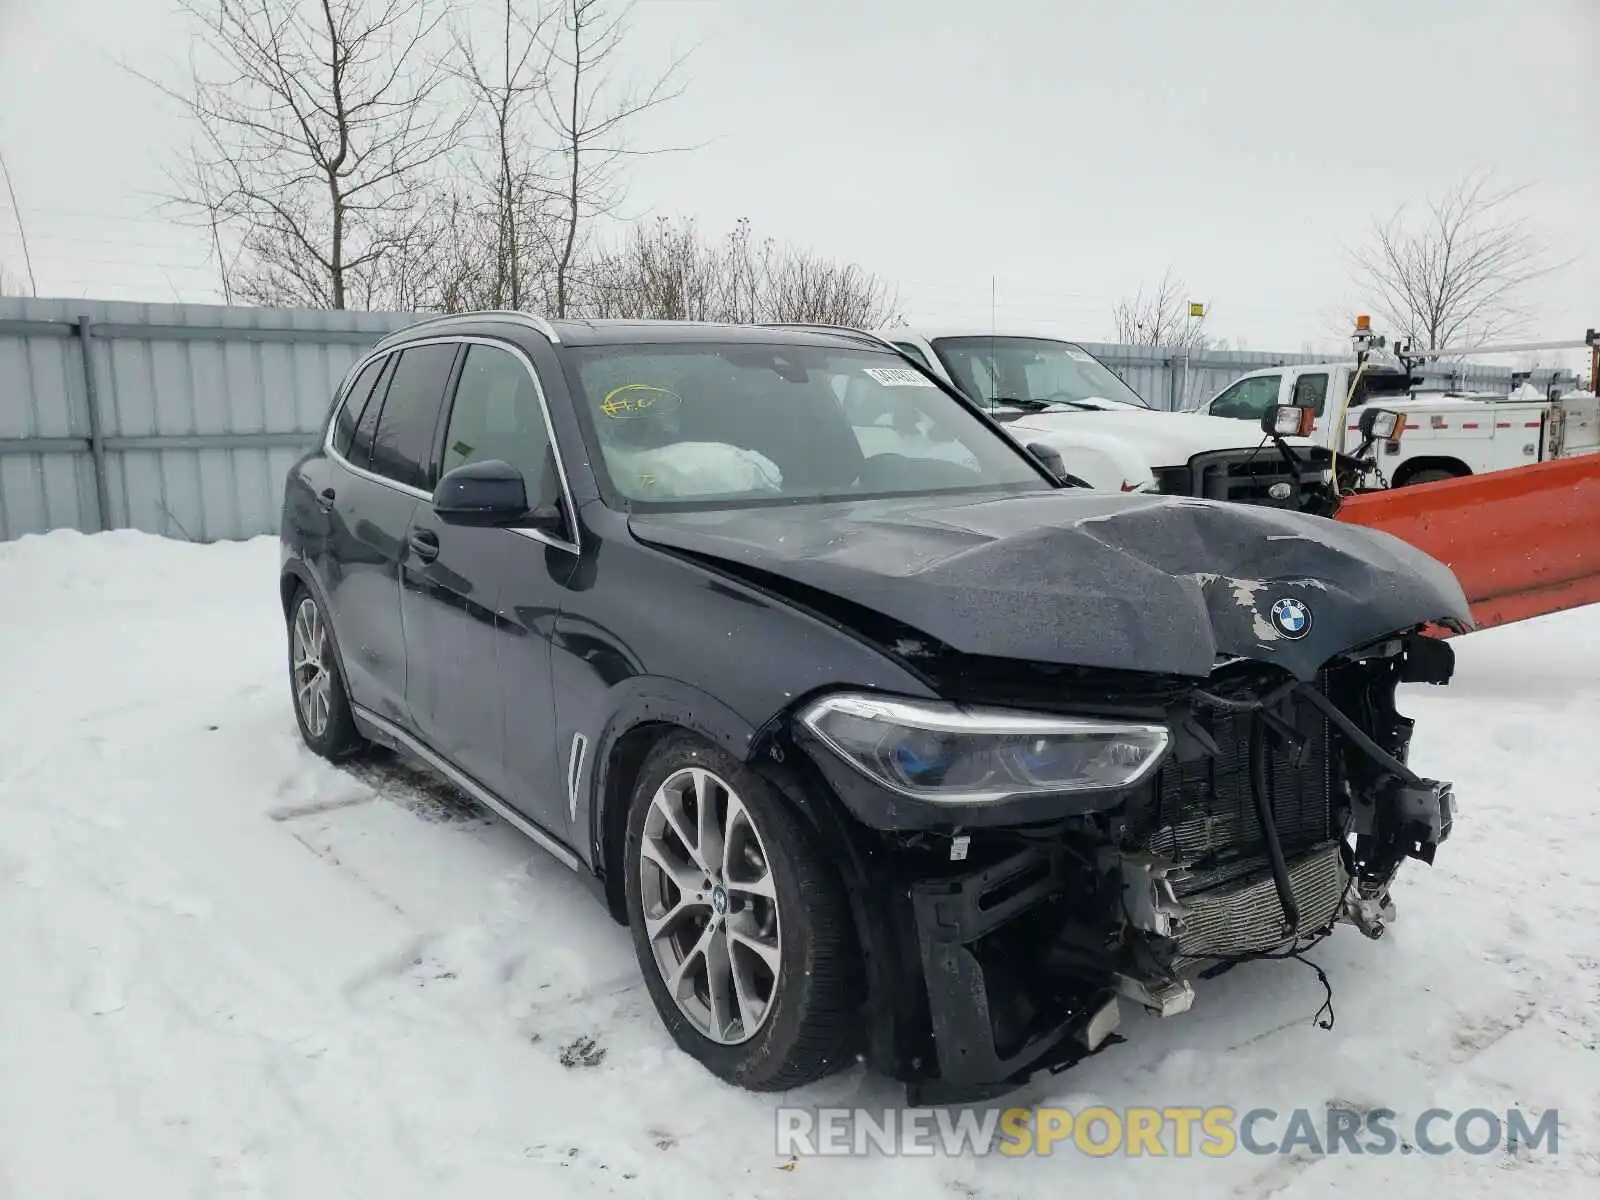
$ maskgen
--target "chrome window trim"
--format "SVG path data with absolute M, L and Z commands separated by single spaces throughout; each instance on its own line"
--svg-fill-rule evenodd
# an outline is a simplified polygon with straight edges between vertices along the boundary
M 441 334 L 371 351 L 352 368 L 344 392 L 334 407 L 325 432 L 322 449 L 327 456 L 354 475 L 424 501 L 431 501 L 432 495 L 424 490 L 402 483 L 352 463 L 333 447 L 338 416 L 348 401 L 348 388 L 371 361 L 412 347 L 441 344 L 482 345 L 508 353 L 520 362 L 532 381 L 555 462 L 560 490 L 574 535 L 570 541 L 538 530 L 507 527 L 507 531 L 577 555 L 581 553 L 581 536 L 578 531 L 577 512 L 568 480 L 564 460 L 554 428 L 546 395 L 532 361 L 521 349 L 510 343 L 479 335 L 457 334 Z M 446 399 L 453 405 L 453 394 Z

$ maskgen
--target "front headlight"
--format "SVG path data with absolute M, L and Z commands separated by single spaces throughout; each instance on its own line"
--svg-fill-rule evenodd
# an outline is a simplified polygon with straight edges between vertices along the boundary
M 951 704 L 898 700 L 857 693 L 824 697 L 799 714 L 802 723 L 847 762 L 877 782 L 904 795 L 933 802 L 969 804 L 997 802 L 1024 795 L 1118 789 L 1135 784 L 1154 771 L 1171 741 L 1166 726 L 961 707 Z

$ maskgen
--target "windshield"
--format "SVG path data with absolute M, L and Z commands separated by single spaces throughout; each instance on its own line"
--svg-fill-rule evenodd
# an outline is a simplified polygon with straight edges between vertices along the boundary
M 1081 347 L 1057 339 L 1005 336 L 941 337 L 931 343 L 961 388 L 979 402 L 991 405 L 1010 403 L 1032 408 L 1054 403 L 1082 410 L 1128 405 L 1146 409 L 1151 407 L 1108 368 Z
M 568 376 L 607 503 L 629 509 L 729 506 L 988 490 L 1048 490 L 1053 486 L 1015 445 L 919 372 L 888 351 L 775 344 L 697 343 L 574 347 L 565 354 Z

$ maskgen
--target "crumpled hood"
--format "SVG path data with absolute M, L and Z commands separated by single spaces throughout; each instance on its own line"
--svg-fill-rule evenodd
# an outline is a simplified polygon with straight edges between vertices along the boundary
M 1219 450 L 1260 448 L 1260 453 L 1270 461 L 1278 460 L 1278 452 L 1253 423 L 1201 414 L 1130 409 L 1114 411 L 1031 412 L 1009 423 L 1012 430 L 1069 438 L 1110 436 L 1130 442 L 1140 448 L 1152 467 L 1183 466 L 1193 455 Z M 1284 438 L 1289 445 L 1304 454 L 1316 445 L 1310 438 Z
M 722 560 L 733 569 L 763 572 L 827 593 L 900 623 L 960 653 L 1046 663 L 1206 677 L 1220 657 L 1244 657 L 1278 664 L 1304 680 L 1336 653 L 1426 621 L 1471 621 L 1469 606 L 1453 574 L 1443 564 L 1388 534 L 1290 511 L 1177 497 L 1108 494 L 1072 489 L 1016 496 L 922 498 L 632 515 L 629 527 L 643 542 Z M 1286 636 L 1271 622 L 1272 607 L 1282 598 L 1301 602 L 1310 625 L 1298 639 Z

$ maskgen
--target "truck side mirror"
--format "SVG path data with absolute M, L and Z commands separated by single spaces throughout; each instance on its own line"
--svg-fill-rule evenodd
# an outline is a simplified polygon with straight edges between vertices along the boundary
M 1269 407 L 1262 416 L 1261 430 L 1270 437 L 1279 438 L 1298 436 L 1307 437 L 1314 431 L 1316 424 L 1316 410 L 1310 406 L 1275 405 Z
M 1029 442 L 1025 448 L 1058 481 L 1069 486 L 1089 488 L 1090 484 L 1066 471 L 1063 458 L 1057 450 L 1041 442 Z
M 1028 442 L 1025 449 L 1045 467 L 1048 472 L 1059 481 L 1065 474 L 1064 460 L 1058 451 L 1052 447 L 1041 442 Z

